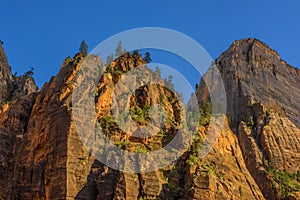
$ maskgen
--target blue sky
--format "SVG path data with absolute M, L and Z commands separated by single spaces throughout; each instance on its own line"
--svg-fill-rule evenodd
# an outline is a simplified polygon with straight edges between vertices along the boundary
M 300 1 L 296 0 L 284 1 L 275 0 L 271 1 L 267 0 L 263 1 L 259 0 L 247 1 L 236 0 L 232 1 L 208 1 L 192 0 L 186 1 L 178 0 L 166 1 L 162 0 L 140 1 L 135 0 L 127 1 L 79 1 L 75 0 L 69 1 L 65 0 L 43 1 L 21 1 L 12 0 L 1 2 L 1 11 L 0 40 L 4 41 L 4 47 L 13 70 L 21 74 L 33 67 L 35 71 L 34 77 L 39 87 L 57 73 L 63 61 L 68 55 L 73 56 L 78 50 L 80 42 L 85 39 L 91 49 L 102 41 L 115 34 L 129 29 L 149 26 L 170 28 L 188 35 L 200 43 L 207 51 L 213 59 L 219 56 L 235 40 L 250 37 L 258 38 L 265 42 L 278 51 L 282 58 L 292 65 L 298 68 L 300 61 L 299 51 L 300 41 Z M 174 59 L 167 60 L 168 56 L 159 59 L 153 55 L 153 62 L 164 61 L 170 66 L 188 68 L 185 62 Z M 186 70 L 192 84 L 198 82 L 200 77 L 191 70 Z

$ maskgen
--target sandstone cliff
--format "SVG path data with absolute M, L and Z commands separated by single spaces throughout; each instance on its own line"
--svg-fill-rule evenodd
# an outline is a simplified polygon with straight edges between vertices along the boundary
M 96 159 L 91 147 L 84 146 L 85 142 L 98 135 L 87 131 L 85 139 L 80 136 L 85 127 L 76 127 L 77 122 L 85 122 L 86 118 L 74 119 L 73 110 L 75 106 L 72 101 L 73 94 L 78 86 L 77 80 L 86 61 L 105 73 L 94 87 L 87 86 L 85 94 L 94 96 L 96 122 L 108 138 L 119 148 L 127 151 L 145 154 L 162 148 L 175 136 L 181 125 L 180 95 L 165 87 L 167 83 L 162 80 L 159 75 L 146 68 L 146 75 L 154 77 L 156 83 L 140 86 L 130 94 L 126 94 L 128 83 L 142 84 L 146 81 L 139 74 L 139 67 L 146 64 L 140 55 L 127 53 L 118 58 L 106 68 L 99 57 L 92 55 L 86 57 L 81 53 L 65 60 L 58 74 L 45 84 L 41 90 L 36 93 L 34 88 L 25 90 L 12 90 L 20 96 L 1 106 L 0 116 L 0 199 L 181 199 L 278 199 L 282 198 L 299 199 L 300 134 L 298 113 L 299 109 L 298 91 L 299 71 L 280 60 L 278 54 L 260 41 L 252 39 L 247 39 L 236 42 L 216 60 L 216 64 L 222 75 L 227 95 L 228 111 L 226 116 L 220 116 L 225 122 L 224 126 L 213 120 L 208 127 L 210 112 L 209 104 L 201 109 L 205 111 L 200 126 L 195 127 L 192 145 L 174 163 L 152 172 L 133 173 L 119 171 L 105 165 Z M 158 134 L 142 139 L 137 137 L 144 132 L 141 128 L 125 126 L 126 122 L 116 120 L 122 113 L 115 111 L 120 110 L 127 97 L 130 117 L 141 127 L 149 125 L 154 114 L 162 114 L 149 108 L 152 104 L 160 105 L 166 112 L 164 124 Z M 209 132 L 218 133 L 219 137 L 208 155 L 200 159 L 197 153 Z M 197 92 L 199 99 L 206 101 L 208 96 L 203 79 Z M 11 84 L 12 80 L 10 72 L 5 72 L 8 79 L 3 78 L 4 86 Z M 18 78 L 18 85 L 32 85 L 30 80 Z M 123 76 L 129 70 L 137 70 L 135 76 Z M 155 166 L 159 161 L 151 160 L 150 165 Z M 0 60 L 7 67 L 6 57 Z M 126 134 L 126 127 L 134 134 Z M 112 155 L 106 155 L 105 159 L 110 160 Z M 6 94 L 7 87 L 3 92 L 3 98 Z M 120 98 L 117 102 L 114 98 Z M 116 96 L 112 95 L 115 90 Z
M 228 106 L 228 113 L 231 118 L 233 125 L 237 126 L 239 121 L 245 116 L 243 116 L 244 108 L 248 105 L 257 102 L 261 102 L 269 108 L 273 109 L 278 113 L 283 112 L 296 126 L 300 126 L 299 122 L 300 120 L 299 114 L 300 108 L 299 100 L 300 91 L 299 87 L 300 81 L 300 71 L 297 69 L 291 66 L 281 59 L 277 52 L 273 50 L 268 46 L 259 40 L 250 38 L 248 39 L 235 41 L 229 48 L 216 59 L 215 63 L 218 67 L 222 75 L 226 89 Z
M 6 55 L 3 48 L 1 44 L 0 45 L 0 80 L 0 86 L 1 84 L 0 93 L 0 101 L 3 101 L 7 95 L 8 86 L 10 83 L 12 78 L 11 71 L 10 67 L 9 67 Z
M 231 123 L 231 127 L 239 138 L 239 144 L 242 150 L 246 165 L 264 195 L 266 199 L 278 199 L 285 197 L 299 196 L 299 177 L 296 175 L 299 170 L 300 163 L 299 140 L 299 105 L 299 87 L 300 81 L 299 70 L 289 65 L 279 57 L 278 53 L 259 40 L 250 38 L 248 39 L 235 41 L 228 50 L 222 53 L 220 57 L 216 59 L 214 64 L 218 67 L 223 79 L 226 91 L 227 103 L 227 114 Z M 199 98 L 203 100 L 208 99 L 207 89 L 202 79 L 202 84 L 197 91 Z
M 38 89 L 33 78 L 32 77 L 28 75 L 24 75 L 20 76 L 12 75 L 11 68 L 8 63 L 6 55 L 3 48 L 1 44 L 0 45 L 0 86 L 1 84 L 0 93 L 0 100 L 1 104 L 3 104 L 9 101 L 11 101 L 31 93 L 37 91 Z

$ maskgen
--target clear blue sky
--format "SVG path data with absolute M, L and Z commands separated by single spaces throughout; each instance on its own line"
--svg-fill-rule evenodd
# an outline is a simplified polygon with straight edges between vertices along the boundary
M 292 65 L 298 68 L 300 61 L 299 51 L 300 41 L 300 0 L 285 1 L 273 0 L 260 0 L 244 1 L 240 0 L 228 1 L 172 0 L 173 1 L 159 0 L 139 1 L 135 0 L 119 1 L 103 1 L 99 0 L 91 1 L 64 0 L 44 1 L 24 1 L 8 0 L 1 2 L 0 7 L 1 11 L 0 40 L 4 41 L 4 47 L 13 70 L 21 74 L 32 67 L 36 68 L 34 76 L 39 87 L 57 73 L 65 57 L 74 55 L 78 50 L 80 42 L 85 39 L 91 49 L 106 38 L 125 30 L 140 27 L 155 26 L 173 29 L 188 35 L 200 43 L 208 52 L 212 58 L 218 57 L 234 40 L 249 37 L 258 38 L 270 45 L 274 49 L 278 51 L 282 58 Z M 197 83 L 200 76 L 191 74 L 191 81 Z M 170 65 L 179 65 L 185 63 L 170 61 Z

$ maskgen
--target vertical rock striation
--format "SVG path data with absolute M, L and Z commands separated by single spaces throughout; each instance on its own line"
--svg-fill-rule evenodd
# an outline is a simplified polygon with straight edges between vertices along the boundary
M 266 199 L 272 199 L 289 198 L 296 195 L 299 188 L 299 183 L 296 178 L 288 183 L 278 180 L 274 175 L 274 170 L 277 174 L 282 174 L 287 177 L 293 176 L 292 174 L 299 171 L 300 162 L 299 139 L 300 135 L 299 132 L 300 118 L 299 114 L 300 106 L 299 98 L 300 92 L 299 86 L 300 82 L 300 71 L 289 65 L 279 57 L 278 53 L 259 40 L 250 38 L 236 41 L 220 57 L 215 60 L 215 64 L 222 75 L 227 97 L 227 113 L 231 122 L 231 126 L 239 139 L 239 144 L 242 150 L 246 165 L 251 174 L 262 191 Z M 200 99 L 207 99 L 207 92 L 203 83 L 197 92 Z
M 32 78 L 24 76 L 16 77 L 12 76 L 2 47 L 0 47 L 0 81 L 1 85 L 0 98 L 3 102 L 0 108 L 0 199 L 106 199 L 221 199 L 297 199 L 299 182 L 298 177 L 300 163 L 299 94 L 300 72 L 280 59 L 279 54 L 257 39 L 246 39 L 234 42 L 215 62 L 222 76 L 227 94 L 227 116 L 218 116 L 226 122 L 224 126 L 213 120 L 208 127 L 209 116 L 201 126 L 195 128 L 193 145 L 174 163 L 157 171 L 142 173 L 133 173 L 118 171 L 107 166 L 94 158 L 90 147 L 85 147 L 83 142 L 98 135 L 87 132 L 84 139 L 80 135 L 81 127 L 76 127 L 73 112 L 74 106 L 72 100 L 73 91 L 77 88 L 76 78 L 86 58 L 94 65 L 105 72 L 95 87 L 88 90 L 85 94 L 95 96 L 95 110 L 97 124 L 108 138 L 118 147 L 129 152 L 148 153 L 162 148 L 175 136 L 180 126 L 181 112 L 180 95 L 165 88 L 166 84 L 173 85 L 161 79 L 160 75 L 146 68 L 146 75 L 154 77 L 155 83 L 148 84 L 139 76 L 124 76 L 128 71 L 137 70 L 146 64 L 141 55 L 126 53 L 105 67 L 99 57 L 93 55 L 87 56 L 79 54 L 65 60 L 58 74 L 47 83 L 38 92 Z M 150 126 L 158 133 L 143 139 L 136 137 L 144 133 L 142 127 L 150 123 L 152 115 L 161 114 L 162 108 L 166 113 L 164 126 L 157 130 Z M 206 157 L 200 159 L 197 153 L 209 131 L 219 135 L 212 149 Z M 123 113 L 114 111 L 123 109 L 125 95 L 128 99 L 127 108 L 132 119 L 138 124 L 139 128 L 127 125 L 124 120 L 117 122 L 115 118 Z M 209 99 L 209 94 L 202 79 L 196 93 L 201 101 Z M 129 95 L 131 84 L 142 84 Z M 151 105 L 161 105 L 160 109 L 153 111 L 149 110 Z M 121 128 L 123 124 L 134 134 L 129 134 Z M 155 166 L 157 161 L 152 160 L 146 164 Z M 88 120 L 84 118 L 78 120 Z

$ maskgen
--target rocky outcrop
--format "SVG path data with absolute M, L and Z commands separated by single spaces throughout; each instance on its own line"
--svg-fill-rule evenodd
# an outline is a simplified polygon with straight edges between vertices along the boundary
M 248 170 L 242 155 L 242 152 L 239 145 L 238 139 L 235 134 L 231 130 L 225 118 L 225 126 L 223 127 L 218 124 L 220 123 L 213 123 L 207 128 L 201 126 L 199 134 L 205 137 L 207 131 L 212 131 L 220 134 L 216 143 L 208 155 L 201 159 L 194 165 L 188 166 L 185 179 L 186 193 L 185 199 L 259 199 L 265 199 Z
M 13 76 L 13 78 L 11 83 L 9 86 L 8 93 L 9 91 L 7 99 L 10 100 L 10 101 L 26 95 L 38 91 L 38 88 L 33 78 L 34 77 L 22 75 L 24 76 Z
M 71 157 L 72 155 L 68 153 L 68 138 L 71 138 L 75 131 L 71 122 L 71 113 L 70 106 L 72 85 L 68 83 L 74 79 L 80 63 L 83 59 L 83 55 L 77 55 L 71 60 L 66 60 L 57 76 L 52 79 L 49 83 L 46 83 L 40 92 L 30 94 L 22 97 L 18 100 L 8 104 L 6 108 L 2 107 L 1 120 L 4 122 L 0 125 L 5 129 L 4 136 L 9 135 L 8 142 L 10 149 L 7 150 L 10 154 L 10 172 L 9 181 L 5 180 L 1 183 L 5 188 L 2 195 L 8 199 L 61 199 L 66 198 L 68 194 L 67 185 L 68 170 L 72 169 L 67 167 L 67 156 Z M 33 80 L 29 77 L 20 77 L 16 79 L 16 84 L 24 87 L 29 86 L 25 91 L 20 90 L 14 91 L 19 95 L 35 90 L 35 87 L 31 88 Z M 12 184 L 5 184 L 7 182 Z M 7 149 L 7 147 L 2 148 Z
M 1 105 L 9 101 L 11 101 L 31 93 L 34 92 L 38 91 L 38 89 L 33 78 L 31 76 L 25 75 L 20 76 L 12 75 L 10 66 L 9 65 L 5 53 L 1 44 L 0 45 L 0 86 L 1 84 L 0 93 L 0 101 Z
M 59 97 L 65 92 L 64 90 L 67 86 L 64 85 L 64 81 L 71 75 L 74 69 L 65 63 L 61 70 L 57 76 L 44 86 L 40 92 L 35 94 L 35 98 L 29 111 L 23 111 L 31 116 L 28 118 L 22 118 L 26 123 L 26 128 L 19 132 L 20 138 L 18 142 L 14 144 L 13 154 L 14 158 L 13 172 L 11 192 L 12 199 L 60 199 L 66 197 L 66 175 L 67 137 L 67 133 L 73 130 L 70 128 L 71 116 L 68 109 L 64 104 L 64 100 Z M 11 135 L 16 134 L 15 130 L 10 132 Z M 12 111 L 11 115 L 16 114 Z
M 228 107 L 227 106 L 228 113 L 235 128 L 237 127 L 239 122 L 244 119 L 243 112 L 246 107 L 256 102 L 261 102 L 269 108 L 273 108 L 278 112 L 282 112 L 298 127 L 300 127 L 300 120 L 299 113 L 300 107 L 299 100 L 300 90 L 298 86 L 300 83 L 300 71 L 281 60 L 277 52 L 273 50 L 268 46 L 259 40 L 250 38 L 251 39 L 238 40 L 233 43 L 228 50 L 223 53 L 216 59 L 215 63 L 218 67 L 222 76 L 226 90 Z
M 294 194 L 296 190 L 283 191 L 286 183 L 275 183 L 274 178 L 270 172 L 270 168 L 286 173 L 296 173 L 299 171 L 300 161 L 300 143 L 299 139 L 300 135 L 300 131 L 288 118 L 277 113 L 272 110 L 268 111 L 261 103 L 257 103 L 248 108 L 249 120 L 246 122 L 241 122 L 239 126 L 238 133 L 240 145 L 244 153 L 245 162 L 249 169 L 249 170 L 267 199 L 279 199 L 283 196 L 287 197 L 290 193 Z M 296 185 L 299 183 L 293 183 Z
M 161 79 L 159 74 L 148 69 L 145 60 L 136 52 L 132 54 L 126 53 L 105 67 L 98 56 L 78 54 L 65 60 L 58 74 L 47 83 L 38 92 L 32 78 L 27 76 L 11 77 L 10 71 L 1 71 L 0 81 L 5 82 L 2 97 L 7 99 L 10 94 L 10 101 L 2 105 L 0 111 L 0 199 L 164 199 L 278 199 L 282 198 L 297 199 L 299 195 L 300 137 L 298 110 L 299 106 L 298 93 L 299 71 L 280 60 L 279 55 L 263 43 L 254 39 L 238 40 L 224 53 L 215 62 L 222 76 L 227 95 L 227 116 L 219 115 L 217 119 L 210 119 L 211 112 L 209 104 L 200 104 L 201 112 L 200 124 L 193 127 L 193 143 L 174 162 L 155 171 L 136 173 L 128 171 L 118 171 L 97 160 L 102 146 L 98 143 L 99 129 L 118 148 L 131 152 L 146 154 L 160 149 L 168 144 L 178 132 L 182 124 L 182 115 L 190 112 L 182 113 L 179 94 L 165 87 L 169 83 Z M 90 127 L 77 126 L 91 119 L 91 116 L 76 117 L 74 110 L 78 109 L 77 102 L 73 99 L 80 84 L 85 80 L 84 73 L 94 75 L 94 71 L 86 68 L 86 64 L 92 64 L 96 70 L 104 73 L 95 85 L 87 84 L 82 94 L 95 98 L 90 102 L 82 103 L 83 112 L 92 102 L 97 130 L 94 132 L 88 131 Z M 208 144 L 202 142 L 211 136 L 207 133 L 213 133 L 218 136 L 210 152 L 204 157 L 199 157 L 199 149 Z M 202 79 L 197 91 L 200 102 L 209 100 L 209 94 Z M 104 161 L 123 159 L 115 156 L 114 149 L 108 146 L 107 153 L 102 153 Z M 119 167 L 131 164 L 141 170 L 144 166 L 125 160 Z M 0 52 L 0 64 L 8 67 L 7 61 L 3 59 L 4 52 Z M 146 160 L 145 165 L 156 166 L 159 160 Z M 184 130 L 180 136 L 181 141 L 188 132 Z M 148 84 L 146 77 L 152 77 L 152 82 Z M 122 112 L 127 109 L 128 116 Z M 225 121 L 224 125 L 217 120 Z
M 21 151 L 23 150 L 18 148 L 23 144 L 23 138 L 26 131 L 33 105 L 35 101 L 37 88 L 32 77 L 19 76 L 21 77 L 12 76 L 10 68 L 7 61 L 6 56 L 1 45 L 0 46 L 0 63 L 1 71 L 0 80 L 1 84 L 0 99 L 1 103 L 0 114 L 1 139 L 0 150 L 0 161 L 1 159 L 0 167 L 0 186 L 1 190 L 0 195 L 1 199 L 14 199 L 14 190 L 15 182 L 14 178 L 15 174 L 15 168 L 17 151 Z
M 1 160 L 0 177 L 1 175 L 0 186 L 1 190 L 0 195 L 1 199 L 13 199 L 14 190 L 15 182 L 14 177 L 16 173 L 15 169 L 16 157 L 16 151 L 21 151 L 23 150 L 18 148 L 22 145 L 23 141 L 24 134 L 27 129 L 28 121 L 30 117 L 32 107 L 35 101 L 36 94 L 32 93 L 32 94 L 21 98 L 11 104 L 6 106 L 6 110 L 2 110 L 0 116 L 1 135 L 2 139 L 0 148 L 1 150 L 0 154 Z
M 285 183 L 282 177 L 292 177 L 295 172 L 299 171 L 300 160 L 299 153 L 299 110 L 300 105 L 299 100 L 299 95 L 300 71 L 290 66 L 284 61 L 280 59 L 278 53 L 259 40 L 250 38 L 248 39 L 235 41 L 214 63 L 218 68 L 222 76 L 226 91 L 227 101 L 227 114 L 231 122 L 231 127 L 238 137 L 240 146 L 242 150 L 246 166 L 264 195 L 266 199 L 273 199 L 288 198 L 296 194 L 299 189 L 299 179 L 295 178 L 286 178 Z M 203 79 L 197 93 L 201 100 L 206 100 L 210 98 Z
M 6 55 L 2 46 L 2 44 L 0 44 L 0 86 L 1 84 L 0 93 L 0 102 L 4 101 L 6 99 L 8 91 L 9 84 L 11 83 L 12 78 L 10 66 L 9 66 Z

